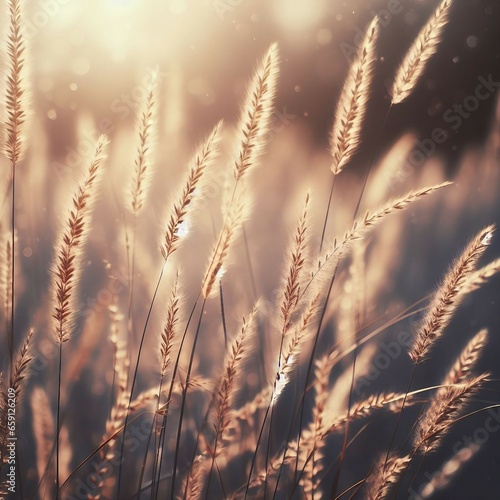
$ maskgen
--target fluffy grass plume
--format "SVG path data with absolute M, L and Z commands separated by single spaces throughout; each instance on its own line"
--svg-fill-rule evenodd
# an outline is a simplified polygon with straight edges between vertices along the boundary
M 137 147 L 137 153 L 135 161 L 135 167 L 129 190 L 129 200 L 128 207 L 135 216 L 140 212 L 147 197 L 149 187 L 151 182 L 152 166 L 152 148 L 156 133 L 157 117 L 158 113 L 157 104 L 157 71 L 154 71 L 151 78 L 151 82 L 147 90 L 147 94 L 139 114 L 138 127 L 138 131 L 139 143 Z
M 441 2 L 431 17 L 422 29 L 406 54 L 396 73 L 392 91 L 392 103 L 397 104 L 403 102 L 411 93 L 416 87 L 419 81 L 423 75 L 427 64 L 430 59 L 436 52 L 439 45 L 444 27 L 448 21 L 450 8 L 452 4 L 452 0 L 442 0 Z
M 93 158 L 83 180 L 78 187 L 68 210 L 69 215 L 63 227 L 59 242 L 56 247 L 56 259 L 52 270 L 53 278 L 53 309 L 52 313 L 53 323 L 52 329 L 55 340 L 59 343 L 63 343 L 69 340 L 73 330 L 76 311 L 74 303 L 75 299 L 75 290 L 81 271 L 81 262 L 82 248 L 85 243 L 88 234 L 91 209 L 94 201 L 97 186 L 102 173 L 103 163 L 106 157 L 106 149 L 108 141 L 105 136 L 101 136 L 98 140 Z
M 243 318 L 243 322 L 239 332 L 229 347 L 224 365 L 224 369 L 218 387 L 217 391 L 214 395 L 214 417 L 215 443 L 212 449 L 212 455 L 215 459 L 224 452 L 223 446 L 225 435 L 229 429 L 231 417 L 231 410 L 233 406 L 237 388 L 237 379 L 242 371 L 242 365 L 250 352 L 250 346 L 255 330 L 255 324 L 258 307 L 256 305 L 248 317 Z
M 12 273 L 13 271 L 12 266 L 13 262 L 12 247 L 12 237 L 11 233 L 2 231 L 0 235 L 0 252 L 2 256 L 0 263 L 0 300 L 2 301 L 4 317 L 9 318 L 12 305 Z
M 248 206 L 244 195 L 240 194 L 234 199 L 227 212 L 216 244 L 209 260 L 209 264 L 202 282 L 202 294 L 204 298 L 207 298 L 215 291 L 214 286 L 217 278 L 221 278 L 225 271 L 224 266 L 228 257 L 229 251 L 235 240 L 241 232 L 243 222 L 245 219 Z
M 25 58 L 26 52 L 26 44 L 23 23 L 23 2 L 19 0 L 11 0 L 7 1 L 9 13 L 9 28 L 7 42 L 7 64 L 5 102 L 5 109 L 6 115 L 4 122 L 6 136 L 2 140 L 3 151 L 5 155 L 14 166 L 20 161 L 26 150 L 24 146 L 26 138 L 27 103 L 28 97 L 27 93 L 26 62 Z
M 469 277 L 463 287 L 462 293 L 466 294 L 478 290 L 483 285 L 488 282 L 490 278 L 497 274 L 500 270 L 500 259 L 497 259 L 492 262 L 484 266 L 473 273 Z
M 279 56 L 277 43 L 273 43 L 269 48 L 261 63 L 258 67 L 248 88 L 238 127 L 238 135 L 237 142 L 238 146 L 237 157 L 234 163 L 234 174 L 236 181 L 240 180 L 251 167 L 256 165 L 259 155 L 262 151 L 265 144 L 265 137 L 269 129 L 272 113 L 278 74 L 278 62 Z
M 167 316 L 161 333 L 160 344 L 160 370 L 161 378 L 164 378 L 167 373 L 170 362 L 170 357 L 173 347 L 173 343 L 179 327 L 179 313 L 181 298 L 179 291 L 179 272 L 177 272 L 167 309 Z
M 491 241 L 491 235 L 494 230 L 494 226 L 489 226 L 478 233 L 451 267 L 434 295 L 427 312 L 418 330 L 412 347 L 409 354 L 414 363 L 418 363 L 423 360 L 433 344 L 442 334 L 445 328 L 449 323 L 454 312 L 460 303 L 463 296 L 460 292 L 464 285 L 475 269 L 478 261 Z
M 334 431 L 341 429 L 348 421 L 365 418 L 369 416 L 378 410 L 385 409 L 391 412 L 395 413 L 399 411 L 401 407 L 401 403 L 405 395 L 402 393 L 384 393 L 370 396 L 363 400 L 353 404 L 349 412 L 343 415 L 332 417 L 331 413 L 328 418 L 325 415 L 322 431 L 323 437 Z M 411 398 L 407 396 L 406 406 L 411 404 Z
M 33 359 L 32 353 L 32 342 L 35 329 L 31 328 L 28 333 L 26 338 L 17 356 L 11 375 L 10 384 L 10 388 L 14 390 L 16 400 L 19 400 L 22 387 L 29 373 L 28 370 L 30 364 Z
M 291 326 L 291 318 L 298 307 L 302 292 L 305 267 L 307 263 L 308 225 L 308 212 L 310 200 L 310 196 L 308 192 L 305 201 L 304 206 L 296 227 L 291 244 L 289 260 L 287 267 L 286 275 L 283 282 L 283 290 L 279 293 L 282 298 L 280 309 L 281 319 L 281 336 L 286 335 Z
M 471 376 L 471 372 L 478 359 L 480 354 L 486 343 L 487 331 L 482 329 L 466 346 L 448 372 L 441 385 L 434 395 L 427 409 L 420 420 L 414 443 L 414 450 L 426 452 L 436 449 L 440 441 L 462 409 L 467 401 L 479 388 L 483 382 L 487 380 L 487 373 L 477 377 Z
M 375 473 L 370 477 L 366 497 L 369 500 L 384 500 L 392 498 L 391 493 L 394 486 L 399 482 L 401 474 L 402 474 L 408 465 L 411 459 L 410 455 L 400 457 L 393 455 L 386 460 L 384 455 L 375 468 Z
M 51 459 L 52 449 L 55 433 L 55 428 L 54 419 L 50 407 L 48 396 L 44 389 L 40 387 L 35 387 L 31 394 L 31 406 L 33 413 L 33 432 L 35 440 L 36 454 L 36 467 L 41 490 L 44 493 L 46 485 L 50 485 L 49 489 L 54 483 L 53 469 L 48 466 Z M 41 481 L 45 476 L 45 481 Z
M 333 368 L 338 361 L 339 353 L 337 350 L 333 350 L 329 353 L 324 355 L 316 362 L 313 385 L 315 392 L 314 403 L 312 411 L 313 420 L 309 426 L 309 429 L 302 433 L 303 442 L 311 443 L 310 449 L 316 450 L 318 444 L 322 439 L 325 419 L 328 419 L 328 415 L 325 411 L 330 392 L 329 389 L 331 372 Z
M 163 258 L 166 259 L 178 248 L 182 234 L 188 232 L 188 217 L 189 213 L 192 209 L 194 200 L 202 189 L 202 183 L 207 169 L 212 163 L 216 157 L 218 152 L 218 146 L 221 136 L 223 121 L 219 121 L 210 133 L 208 137 L 195 154 L 191 161 L 187 177 L 182 185 L 182 190 L 166 219 L 167 220 L 160 244 L 160 248 Z
M 476 364 L 481 354 L 487 343 L 488 333 L 486 329 L 482 329 L 471 339 L 463 350 L 443 381 L 442 384 L 443 387 L 439 389 L 439 393 L 444 394 L 450 386 L 464 383 L 469 374 Z
M 232 196 L 223 203 L 223 210 L 224 222 L 202 283 L 202 294 L 206 299 L 214 290 L 214 285 L 216 278 L 224 273 L 223 264 L 227 256 L 230 246 L 240 230 L 248 207 L 241 194 L 236 194 L 237 185 L 244 176 L 249 168 L 256 165 L 259 155 L 262 151 L 265 144 L 265 136 L 268 131 L 271 118 L 278 73 L 278 49 L 277 44 L 272 44 L 268 50 L 249 85 L 238 128 L 238 141 L 237 158 L 234 164 L 234 171 L 235 183 Z
M 449 432 L 453 423 L 472 396 L 477 393 L 482 384 L 487 380 L 488 374 L 483 374 L 476 377 L 471 377 L 463 381 L 461 384 L 450 387 L 444 393 L 437 393 L 435 397 L 431 402 L 429 407 L 419 421 L 414 442 L 414 449 L 423 453 L 427 453 L 436 449 L 440 443 L 445 434 Z
M 225 445 L 228 439 L 228 433 L 231 427 L 232 411 L 237 390 L 239 378 L 243 368 L 243 364 L 250 353 L 250 345 L 255 332 L 255 321 L 258 309 L 258 303 L 249 315 L 243 318 L 242 326 L 229 347 L 227 351 L 222 374 L 217 384 L 217 388 L 213 395 L 212 404 L 209 410 L 208 421 L 212 423 L 215 435 L 212 442 L 209 446 L 209 453 L 212 458 L 208 476 L 207 493 L 209 488 L 212 474 L 217 459 L 223 456 L 227 451 Z M 206 476 L 206 455 L 196 458 L 187 480 L 191 491 L 191 498 L 199 498 L 203 490 L 203 480 Z
M 204 477 L 204 466 L 206 462 L 205 456 L 199 455 L 194 459 L 189 476 L 185 480 L 182 490 L 186 492 L 187 494 L 186 498 L 193 499 L 199 499 L 202 493 L 204 485 L 203 481 Z
M 354 61 L 351 66 L 338 103 L 334 122 L 330 137 L 330 149 L 333 160 L 331 168 L 335 176 L 347 165 L 358 148 L 361 140 L 361 128 L 366 112 L 376 59 L 376 43 L 379 31 L 379 21 L 377 17 L 371 22 Z
M 376 210 L 366 212 L 364 217 L 356 220 L 348 231 L 346 232 L 341 240 L 335 239 L 329 250 L 323 254 L 318 263 L 318 268 L 313 274 L 313 281 L 319 273 L 323 274 L 337 265 L 341 258 L 350 250 L 353 242 L 363 237 L 369 230 L 382 221 L 390 214 L 406 208 L 412 203 L 444 187 L 451 185 L 451 181 L 438 184 L 417 190 L 411 191 L 406 194 L 388 202 Z
M 332 350 L 331 352 L 321 357 L 315 364 L 313 387 L 315 392 L 314 401 L 312 412 L 312 420 L 308 427 L 301 432 L 300 442 L 292 443 L 294 446 L 292 452 L 295 458 L 300 458 L 304 464 L 302 483 L 305 492 L 309 493 L 317 489 L 318 485 L 315 477 L 318 471 L 317 463 L 323 458 L 323 453 L 320 446 L 324 442 L 321 433 L 325 416 L 325 410 L 330 391 L 329 390 L 330 375 L 334 366 L 338 360 L 338 350 Z
M 318 310 L 321 298 L 320 294 L 316 294 L 310 301 L 302 314 L 300 319 L 294 328 L 294 332 L 284 346 L 283 351 L 280 355 L 279 369 L 276 378 L 276 385 L 273 396 L 273 404 L 275 404 L 280 395 L 283 391 L 289 380 L 290 375 L 299 363 L 299 359 L 304 343 L 310 338 L 311 328 Z
M 111 410 L 110 415 L 106 423 L 106 431 L 103 436 L 100 448 L 100 461 L 92 462 L 96 472 L 89 477 L 92 483 L 92 499 L 96 500 L 101 498 L 106 486 L 110 464 L 114 462 L 119 454 L 117 453 L 116 440 L 123 427 L 127 413 L 136 411 L 141 409 L 157 398 L 157 393 L 156 389 L 141 392 L 135 399 L 130 402 L 130 393 L 125 392 L 118 396 Z

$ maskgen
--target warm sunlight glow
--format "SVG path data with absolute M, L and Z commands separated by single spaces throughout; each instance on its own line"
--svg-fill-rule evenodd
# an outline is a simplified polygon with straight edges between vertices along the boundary
M 290 0 L 274 0 L 274 11 L 276 19 L 281 26 L 285 29 L 306 29 L 315 24 L 322 18 L 326 4 L 326 0 L 288 1 Z

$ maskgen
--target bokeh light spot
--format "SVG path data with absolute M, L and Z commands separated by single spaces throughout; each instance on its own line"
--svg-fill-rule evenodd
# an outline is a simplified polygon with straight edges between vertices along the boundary
M 332 34 L 330 30 L 326 28 L 323 28 L 318 31 L 317 36 L 317 42 L 321 45 L 326 45 L 331 42 L 332 38 Z
M 86 74 L 88 73 L 90 69 L 90 65 L 89 60 L 84 57 L 80 56 L 76 58 L 71 62 L 71 68 L 73 72 L 77 75 L 81 76 Z
M 476 36 L 470 35 L 472 36 L 468 36 L 466 40 L 466 43 L 468 47 L 473 48 L 477 47 L 478 43 L 478 39 Z

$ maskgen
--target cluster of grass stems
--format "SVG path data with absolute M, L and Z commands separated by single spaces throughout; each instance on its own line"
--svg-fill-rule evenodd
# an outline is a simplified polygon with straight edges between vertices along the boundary
M 425 306 L 415 303 L 377 329 L 358 318 L 346 338 L 324 349 L 333 288 L 347 261 L 350 282 L 362 288 L 364 239 L 394 212 L 403 210 L 448 187 L 449 182 L 418 188 L 360 214 L 361 203 L 370 181 L 371 163 L 363 178 L 351 224 L 342 237 L 330 238 L 327 219 L 336 206 L 335 180 L 351 162 L 363 140 L 363 125 L 377 62 L 378 19 L 373 19 L 348 73 L 335 114 L 331 132 L 331 189 L 318 242 L 312 236 L 311 207 L 319 201 L 310 192 L 301 200 L 288 248 L 283 250 L 284 266 L 271 321 L 264 330 L 261 302 L 256 298 L 236 331 L 229 331 L 225 311 L 225 277 L 237 239 L 244 239 L 249 272 L 253 267 L 244 228 L 252 214 L 250 178 L 266 149 L 279 71 L 279 48 L 273 43 L 254 71 L 242 107 L 233 157 L 221 201 L 222 220 L 196 293 L 190 296 L 183 272 L 182 245 L 189 245 L 192 222 L 205 205 L 205 190 L 214 171 L 224 131 L 220 120 L 197 148 L 182 179 L 175 179 L 179 191 L 166 209 L 162 227 L 151 238 L 158 239 L 162 262 L 153 281 L 153 293 L 143 319 L 137 317 L 137 234 L 152 181 L 158 118 L 158 84 L 154 77 L 137 119 L 137 147 L 125 195 L 126 223 L 124 252 L 129 275 L 127 303 L 109 306 L 108 346 L 113 350 L 110 411 L 94 451 L 74 466 L 67 455 L 72 441 L 65 418 L 71 381 L 63 377 L 63 366 L 71 362 L 66 353 L 77 331 L 92 327 L 79 318 L 77 303 L 94 203 L 106 173 L 108 137 L 99 137 L 95 150 L 68 202 L 53 252 L 47 319 L 58 352 L 53 361 L 53 384 L 33 387 L 30 395 L 38 477 L 36 490 L 28 492 L 21 455 L 17 457 L 16 494 L 30 498 L 350 498 L 358 496 L 376 500 L 396 498 L 404 485 L 414 480 L 425 457 L 437 449 L 454 423 L 463 418 L 466 406 L 488 379 L 488 373 L 474 373 L 476 363 L 487 342 L 487 330 L 481 330 L 470 340 L 443 380 L 433 387 L 415 388 L 413 381 L 465 296 L 478 288 L 499 269 L 498 260 L 479 268 L 479 263 L 494 234 L 494 226 L 479 229 L 449 268 Z M 16 173 L 28 148 L 29 82 L 25 60 L 29 55 L 24 37 L 21 0 L 6 0 L 9 11 L 3 152 L 12 167 L 4 199 L 11 199 L 10 227 L 2 226 L 2 295 L 5 317 L 5 345 L 11 365 L 3 374 L 0 409 L 2 493 L 9 495 L 7 475 L 7 387 L 13 388 L 18 400 L 18 419 L 26 419 L 20 403 L 33 360 L 32 345 L 41 332 L 35 323 L 24 339 L 16 324 Z M 382 331 L 418 312 L 422 314 L 408 352 L 413 366 L 404 392 L 374 393 L 356 399 L 354 388 L 369 360 L 363 359 L 363 346 Z M 452 0 L 442 0 L 397 68 L 386 118 L 411 95 L 439 44 L 450 13 Z M 373 457 L 373 466 L 346 489 L 342 475 L 357 458 L 350 453 L 352 443 L 368 432 L 370 420 L 383 414 L 392 437 L 381 455 Z M 211 303 L 219 304 L 225 354 L 209 378 L 196 371 L 204 354 L 199 349 L 200 338 L 215 335 L 204 314 Z M 397 438 L 404 409 L 418 405 L 422 408 L 412 430 L 403 442 Z M 156 362 L 156 382 L 146 387 L 139 368 Z M 245 374 L 253 370 L 260 374 L 258 387 L 247 388 Z M 139 446 L 133 437 L 139 424 L 149 428 Z M 167 279 L 170 290 L 167 301 L 160 297 L 160 288 Z M 156 356 L 146 351 L 152 337 L 158 345 Z M 155 312 L 165 318 L 159 330 L 152 320 Z M 273 336 L 277 341 L 268 343 L 261 343 L 262 335 Z M 461 464 L 467 460 L 462 454 L 449 459 Z M 338 367 L 350 362 L 340 377 Z M 341 388 L 331 376 L 342 378 Z M 337 401 L 346 398 L 345 409 Z M 267 366 L 256 369 L 263 359 Z

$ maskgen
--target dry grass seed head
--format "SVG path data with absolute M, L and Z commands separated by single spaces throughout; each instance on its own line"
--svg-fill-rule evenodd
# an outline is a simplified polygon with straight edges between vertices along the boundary
M 182 492 L 187 491 L 187 498 L 192 499 L 196 499 L 200 498 L 203 492 L 205 471 L 207 462 L 205 455 L 199 455 L 195 457 L 195 458 L 188 477 L 186 479 L 187 485 L 184 484 L 181 490 Z M 183 496 L 179 496 L 179 499 L 184 498 Z
M 414 442 L 414 450 L 427 453 L 436 449 L 462 410 L 473 395 L 477 393 L 482 384 L 486 381 L 489 374 L 482 374 L 482 375 L 465 380 L 462 384 L 449 387 L 445 392 L 437 393 L 431 402 L 429 407 L 420 420 Z
M 443 387 L 437 392 L 442 394 L 446 392 L 448 387 L 457 384 L 463 383 L 473 369 L 479 358 L 487 342 L 488 334 L 487 330 L 485 329 L 480 331 L 471 339 L 449 371 L 442 383 Z
M 310 197 L 309 193 L 307 193 L 304 206 L 296 227 L 291 244 L 290 255 L 288 259 L 286 276 L 283 282 L 283 288 L 280 294 L 283 298 L 280 308 L 281 320 L 282 324 L 281 329 L 281 333 L 284 337 L 291 327 L 292 316 L 298 308 L 301 295 L 305 271 L 307 255 L 308 233 L 308 212 Z
M 314 406 L 312 411 L 315 428 L 315 433 L 319 433 L 319 431 L 322 427 L 323 415 L 329 394 L 330 377 L 332 369 L 338 361 L 339 357 L 339 351 L 333 349 L 330 353 L 326 354 L 316 362 L 313 385 L 315 392 Z
M 157 71 L 154 71 L 143 105 L 139 113 L 138 130 L 139 143 L 137 147 L 134 174 L 131 180 L 131 184 L 127 192 L 129 199 L 128 207 L 135 216 L 140 212 L 146 199 L 152 176 L 152 157 L 151 150 L 156 134 L 158 112 L 157 99 Z
M 47 468 L 51 455 L 52 446 L 54 441 L 55 428 L 54 419 L 50 407 L 49 400 L 45 391 L 40 387 L 35 387 L 31 393 L 31 405 L 33 416 L 32 423 L 36 449 L 36 465 L 39 481 L 47 474 L 45 484 L 51 485 L 55 482 L 52 477 L 54 472 L 51 467 Z
M 242 371 L 241 367 L 243 362 L 250 352 L 249 345 L 255 333 L 255 321 L 258 309 L 258 305 L 256 305 L 248 317 L 244 318 L 240 331 L 229 347 L 224 365 L 224 369 L 219 383 L 217 392 L 214 395 L 214 426 L 216 435 L 213 453 L 217 456 L 221 455 L 223 451 L 222 445 L 224 437 L 228 430 L 232 416 L 231 409 L 233 406 L 235 393 L 238 388 L 237 381 L 239 373 Z
M 488 282 L 490 278 L 497 274 L 500 270 L 500 259 L 497 259 L 492 262 L 484 266 L 473 273 L 469 277 L 463 287 L 461 293 L 466 294 L 470 293 L 478 289 L 483 285 Z
M 281 355 L 272 402 L 274 405 L 289 381 L 289 376 L 298 364 L 303 344 L 310 338 L 312 332 L 311 329 L 314 319 L 319 309 L 321 297 L 320 294 L 316 294 L 310 301 L 302 315 L 297 325 L 295 326 L 293 335 L 285 346 Z
M 376 395 L 372 395 L 363 400 L 353 404 L 349 412 L 344 415 L 337 416 L 329 414 L 326 410 L 325 414 L 330 418 L 324 420 L 324 424 L 320 431 L 323 436 L 342 429 L 347 421 L 357 420 L 371 416 L 374 412 L 382 409 L 386 409 L 391 412 L 395 413 L 399 411 L 401 407 L 401 403 L 406 395 L 389 392 Z M 411 396 L 407 396 L 405 406 L 409 406 L 413 403 Z
M 8 0 L 9 16 L 9 28 L 7 42 L 7 63 L 8 67 L 6 77 L 5 107 L 6 115 L 4 122 L 6 135 L 3 139 L 2 149 L 5 155 L 14 166 L 21 160 L 26 149 L 24 145 L 26 138 L 26 127 L 28 99 L 26 83 L 27 78 L 26 71 L 26 43 L 23 22 L 23 5 L 21 0 Z
M 333 159 L 331 169 L 336 176 L 349 162 L 359 146 L 361 139 L 361 128 L 365 116 L 373 74 L 374 67 L 376 60 L 376 42 L 379 30 L 379 18 L 374 18 L 367 29 L 365 37 L 351 66 L 338 103 L 334 122 L 330 137 L 330 149 Z
M 386 460 L 385 456 L 382 457 L 378 464 L 374 469 L 375 473 L 368 478 L 367 485 L 368 483 L 367 495 L 366 495 L 369 500 L 385 500 L 391 498 L 391 492 L 393 488 L 399 481 L 402 473 L 411 461 L 411 456 L 407 455 L 403 457 L 399 457 L 392 455 Z
M 269 129 L 272 116 L 273 104 L 276 88 L 278 73 L 278 62 L 279 57 L 277 44 L 273 43 L 269 48 L 261 63 L 257 69 L 250 83 L 242 110 L 238 127 L 237 152 L 237 157 L 234 163 L 234 175 L 237 182 L 246 174 L 247 170 L 256 165 L 260 154 L 265 146 L 266 135 Z
M 228 258 L 229 251 L 234 242 L 241 232 L 243 223 L 246 218 L 248 210 L 248 193 L 244 192 L 244 194 L 240 193 L 235 198 L 226 212 L 221 230 L 209 261 L 209 264 L 202 282 L 202 294 L 205 299 L 209 297 L 217 290 L 214 286 L 216 279 L 221 278 L 225 270 L 224 267 Z
M 87 238 L 91 209 L 97 185 L 102 173 L 102 165 L 106 156 L 106 147 L 108 142 L 106 136 L 101 136 L 98 140 L 94 156 L 83 180 L 77 189 L 70 206 L 68 217 L 62 229 L 62 233 L 56 248 L 56 258 L 52 269 L 53 281 L 53 310 L 52 314 L 53 322 L 52 329 L 56 342 L 61 343 L 68 341 L 71 336 L 76 315 L 75 302 L 75 290 L 80 274 L 82 248 Z
M 324 253 L 319 260 L 317 269 L 312 274 L 311 280 L 316 288 L 321 288 L 323 276 L 331 277 L 331 271 L 336 268 L 341 259 L 350 249 L 353 242 L 363 237 L 367 231 L 374 228 L 379 223 L 383 221 L 390 214 L 407 208 L 412 203 L 419 200 L 428 195 L 433 193 L 442 188 L 451 185 L 451 182 L 444 182 L 431 186 L 410 192 L 387 203 L 378 209 L 366 213 L 364 217 L 355 221 L 352 226 L 345 234 L 343 238 L 339 241 L 335 239 L 329 250 Z
M 33 359 L 31 352 L 32 340 L 34 333 L 34 328 L 30 329 L 26 338 L 18 354 L 12 371 L 10 383 L 10 388 L 14 390 L 16 402 L 20 400 L 20 395 L 23 383 L 25 383 L 25 380 L 29 373 L 28 370 L 30 364 Z
M 442 34 L 445 25 L 447 24 L 452 0 L 442 0 L 411 46 L 396 73 L 392 91 L 392 104 L 398 104 L 405 100 L 411 93 L 417 85 L 423 75 L 426 66 L 431 57 L 436 53 Z
M 241 422 L 248 423 L 252 423 L 256 412 L 263 409 L 267 407 L 269 403 L 269 400 L 273 392 L 273 385 L 267 385 L 251 400 L 246 402 L 245 404 L 233 412 L 233 421 L 236 423 L 234 424 L 239 426 Z M 237 420 L 240 423 L 236 424 Z
M 202 145 L 198 149 L 190 163 L 189 171 L 185 180 L 182 185 L 181 192 L 166 219 L 167 220 L 163 234 L 160 243 L 160 248 L 163 258 L 166 259 L 177 249 L 181 238 L 181 231 L 183 227 L 188 224 L 188 218 L 193 209 L 194 202 L 201 198 L 202 184 L 206 171 L 217 156 L 218 152 L 218 146 L 221 136 L 223 121 L 219 121 Z
M 107 445 L 100 448 L 100 455 L 102 460 L 93 462 L 93 466 L 95 470 L 96 474 L 92 474 L 90 478 L 93 484 L 93 494 L 92 498 L 97 499 L 101 498 L 102 492 L 106 482 L 111 478 L 109 474 L 109 468 L 116 458 L 116 445 L 119 431 L 123 427 L 126 416 L 129 411 L 133 412 L 143 408 L 149 403 L 157 399 L 157 389 L 149 389 L 139 394 L 135 399 L 130 402 L 130 407 L 129 409 L 130 392 L 125 392 L 117 396 L 116 401 L 111 410 L 111 414 L 106 423 L 106 431 L 102 438 L 102 443 L 107 443 Z
M 160 344 L 160 354 L 161 378 L 165 377 L 170 363 L 170 355 L 173 347 L 173 343 L 176 335 L 178 326 L 181 297 L 179 289 L 179 271 L 177 271 L 176 276 L 167 309 L 167 316 L 161 333 Z
M 444 330 L 449 323 L 463 296 L 460 292 L 467 280 L 476 268 L 477 263 L 490 241 L 491 235 L 494 230 L 494 226 L 488 226 L 477 234 L 467 246 L 460 256 L 455 260 L 432 299 L 427 312 L 418 330 L 409 354 L 414 363 L 418 363 L 423 360 L 433 344 L 442 334 Z
M 13 262 L 11 236 L 11 232 L 2 232 L 0 239 L 0 254 L 3 256 L 0 260 L 0 296 L 3 306 L 4 317 L 9 319 L 12 303 L 12 267 Z
M 110 341 L 112 342 L 114 350 L 114 371 L 117 389 L 116 398 L 118 398 L 127 390 L 130 361 L 128 353 L 128 342 L 124 337 L 123 333 L 120 328 L 120 323 L 123 319 L 123 315 L 119 311 L 119 307 L 115 305 L 109 305 L 109 310 L 111 318 L 111 329 Z

